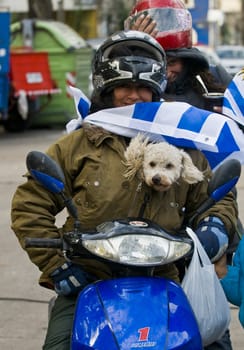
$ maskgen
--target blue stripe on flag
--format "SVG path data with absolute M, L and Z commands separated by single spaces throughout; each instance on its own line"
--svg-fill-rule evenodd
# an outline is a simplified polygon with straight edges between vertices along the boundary
M 90 106 L 89 102 L 87 102 L 84 98 L 80 98 L 79 102 L 78 103 L 77 108 L 82 118 L 85 118 L 88 114 Z
M 161 102 L 156 102 L 150 103 L 146 102 L 144 103 L 136 103 L 135 106 L 132 117 L 132 119 L 138 119 L 150 122 L 153 122 L 156 114 L 161 105 Z
M 186 148 L 197 149 L 197 148 L 193 141 L 180 138 L 176 138 L 168 136 L 163 135 L 166 142 L 167 142 L 176 146 L 180 148 Z
M 226 97 L 224 97 L 223 102 L 223 107 L 225 107 L 229 109 L 235 114 L 231 105 L 229 101 Z
M 184 129 L 195 132 L 200 132 L 201 129 L 206 120 L 211 112 L 207 111 L 195 107 L 191 107 L 185 111 L 182 115 L 180 120 L 177 126 L 180 129 Z
M 239 151 L 241 150 L 236 142 L 234 137 L 228 125 L 226 124 L 225 124 L 222 129 L 220 133 L 217 141 L 216 144 L 219 150 L 219 152 L 228 154 L 228 155 L 234 152 Z
M 206 151 L 202 151 L 203 155 L 204 154 L 208 161 L 211 168 L 212 169 L 213 169 L 223 161 L 228 155 L 229 154 L 221 153 L 221 154 L 216 152 Z
M 219 164 L 226 158 L 234 152 L 239 151 L 240 151 L 240 149 L 236 142 L 234 137 L 228 125 L 226 124 L 225 124 L 222 129 L 217 140 L 216 145 L 217 146 L 219 151 L 217 152 L 202 151 L 205 155 L 208 160 L 210 165 L 212 169 L 216 167 Z
M 228 89 L 233 98 L 238 106 L 242 114 L 243 117 L 244 115 L 244 99 L 241 94 L 238 87 L 236 85 L 233 81 L 231 81 L 228 87 Z

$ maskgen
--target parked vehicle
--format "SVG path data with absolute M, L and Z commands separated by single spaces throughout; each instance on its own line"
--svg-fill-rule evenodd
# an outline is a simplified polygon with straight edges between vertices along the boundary
M 68 89 L 68 85 L 77 86 L 87 94 L 88 80 L 92 51 L 88 46 L 85 39 L 81 37 L 78 33 L 65 23 L 51 20 L 35 19 L 24 19 L 11 24 L 11 48 L 27 46 L 35 53 L 41 53 L 45 52 L 48 56 L 50 71 L 51 76 L 60 90 L 58 94 L 53 95 L 48 98 L 40 96 L 39 100 L 39 104 L 43 106 L 38 112 L 32 122 L 32 126 L 45 126 L 64 125 L 75 116 L 75 110 L 73 100 L 69 93 Z
M 38 125 L 51 126 L 57 124 L 65 125 L 74 116 L 75 112 L 73 100 L 66 89 L 70 85 L 77 85 L 87 91 L 90 60 L 92 53 L 85 40 L 77 33 L 65 24 L 57 21 L 49 21 L 33 19 L 27 19 L 11 24 L 11 17 L 9 11 L 0 11 L 0 124 L 8 131 L 23 131 L 31 126 Z
M 166 349 L 191 350 L 202 349 L 202 342 L 197 323 L 187 298 L 180 285 L 168 279 L 152 277 L 151 273 L 155 267 L 175 261 L 191 253 L 192 243 L 185 231 L 173 236 L 154 223 L 143 218 L 126 218 L 106 222 L 98 226 L 94 232 L 82 232 L 74 203 L 65 194 L 64 174 L 59 166 L 48 156 L 42 152 L 32 151 L 27 155 L 27 167 L 32 176 L 46 188 L 55 194 L 61 196 L 70 213 L 75 219 L 74 230 L 65 234 L 62 239 L 40 239 L 26 238 L 26 247 L 35 247 L 56 248 L 60 249 L 67 260 L 76 262 L 79 256 L 95 259 L 109 265 L 113 272 L 113 277 L 109 280 L 101 280 L 91 284 L 81 291 L 78 297 L 73 326 L 71 350 L 94 349 L 100 350 L 105 349 L 109 346 L 109 350 L 118 349 L 129 350 L 135 348 L 152 347 L 156 350 Z M 209 184 L 210 198 L 199 207 L 197 215 L 206 210 L 229 191 L 239 179 L 241 167 L 239 162 L 235 160 L 230 160 L 217 170 Z
M 8 111 L 6 117 L 2 121 L 4 128 L 8 131 L 21 131 L 29 128 L 33 121 L 39 114 L 52 100 L 53 96 L 61 92 L 56 82 L 52 77 L 49 64 L 49 60 L 47 52 L 35 52 L 27 48 L 17 48 L 10 51 L 9 91 L 8 106 Z
M 228 45 L 221 45 L 223 46 L 219 46 L 215 49 L 220 59 L 222 64 L 231 75 L 233 76 L 237 73 L 242 69 L 244 68 L 244 46 Z
M 52 78 L 49 66 L 48 56 L 46 52 L 33 52 L 30 48 L 21 47 L 10 50 L 10 12 L 0 12 L 0 18 L 1 22 L 0 31 L 0 122 L 7 131 L 20 131 L 26 129 L 35 115 L 50 101 L 52 95 L 61 92 Z M 40 95 L 46 97 L 45 102 L 40 103 L 39 99 Z

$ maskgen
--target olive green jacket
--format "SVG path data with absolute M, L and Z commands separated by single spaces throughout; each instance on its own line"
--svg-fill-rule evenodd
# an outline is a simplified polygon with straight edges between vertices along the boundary
M 121 218 L 137 216 L 145 200 L 145 193 L 149 199 L 146 206 L 144 216 L 160 225 L 171 232 L 177 232 L 181 227 L 184 219 L 191 216 L 199 205 L 206 197 L 207 182 L 212 174 L 207 161 L 201 152 L 194 150 L 188 151 L 197 167 L 205 173 L 205 180 L 195 185 L 189 185 L 181 180 L 166 192 L 156 192 L 145 186 L 138 190 L 139 180 L 136 176 L 131 182 L 125 178 L 124 152 L 126 147 L 126 139 L 112 134 L 102 129 L 85 123 L 83 128 L 63 137 L 51 146 L 47 152 L 52 158 L 58 162 L 64 172 L 66 184 L 66 195 L 72 197 L 77 207 L 79 218 L 83 229 L 93 229 L 104 221 Z M 50 288 L 54 288 L 49 276 L 55 269 L 63 264 L 65 260 L 59 251 L 55 249 L 25 248 L 25 237 L 59 238 L 62 233 L 73 229 L 73 219 L 69 215 L 62 228 L 57 228 L 55 224 L 55 216 L 64 209 L 64 205 L 60 197 L 49 192 L 27 175 L 27 181 L 18 187 L 13 197 L 11 214 L 12 220 L 12 228 L 16 234 L 22 246 L 27 252 L 32 262 L 37 265 L 42 273 L 39 281 L 41 285 Z M 203 215 L 213 215 L 220 217 L 225 224 L 230 236 L 234 233 L 236 224 L 237 210 L 232 194 L 230 194 Z M 81 262 L 84 269 L 100 278 L 110 278 L 110 269 L 103 264 L 91 260 Z M 176 278 L 176 269 L 172 264 L 156 270 L 155 274 L 164 275 L 168 277 Z M 203 214 L 197 221 L 202 220 Z

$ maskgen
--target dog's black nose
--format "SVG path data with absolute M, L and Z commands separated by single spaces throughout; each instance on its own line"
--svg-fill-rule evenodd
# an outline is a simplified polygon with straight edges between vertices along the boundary
M 156 185 L 160 185 L 161 181 L 161 177 L 158 175 L 154 175 L 152 178 L 152 182 Z

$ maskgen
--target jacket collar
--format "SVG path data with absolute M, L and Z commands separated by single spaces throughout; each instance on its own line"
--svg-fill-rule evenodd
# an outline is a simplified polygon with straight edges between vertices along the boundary
M 83 126 L 84 132 L 86 133 L 88 140 L 97 146 L 99 146 L 105 139 L 110 138 L 114 138 L 113 134 L 110 132 L 98 126 L 88 123 L 84 123 Z

